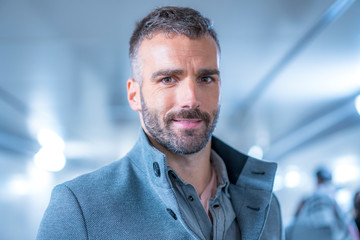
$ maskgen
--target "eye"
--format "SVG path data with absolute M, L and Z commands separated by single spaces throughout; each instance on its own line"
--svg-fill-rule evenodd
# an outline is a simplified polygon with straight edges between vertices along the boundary
M 171 77 L 166 77 L 162 79 L 161 82 L 165 84 L 170 84 L 174 82 L 175 80 Z
M 209 83 L 213 81 L 213 78 L 212 77 L 204 76 L 205 77 L 200 77 L 200 80 L 199 81 L 203 83 Z

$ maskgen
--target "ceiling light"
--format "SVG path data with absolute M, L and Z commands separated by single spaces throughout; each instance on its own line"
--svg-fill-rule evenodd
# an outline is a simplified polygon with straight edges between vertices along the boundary
M 42 169 L 55 172 L 62 170 L 65 167 L 66 161 L 65 155 L 62 152 L 47 148 L 42 148 L 35 154 L 34 159 L 35 165 Z
M 56 149 L 63 151 L 65 146 L 63 139 L 57 134 L 53 131 L 49 129 L 42 129 L 38 132 L 38 136 L 37 136 L 39 144 L 42 146 L 47 148 Z
M 64 153 L 65 148 L 65 144 L 62 138 L 53 131 L 49 129 L 41 129 L 38 133 L 38 141 L 42 147 L 39 151 L 35 154 L 34 159 L 36 166 L 47 171 L 54 171 L 54 172 L 62 170 L 65 166 L 66 160 Z

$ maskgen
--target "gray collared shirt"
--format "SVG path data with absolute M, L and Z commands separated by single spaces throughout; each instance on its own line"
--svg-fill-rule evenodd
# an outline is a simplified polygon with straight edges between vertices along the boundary
M 229 181 L 225 165 L 223 161 L 217 153 L 212 149 L 210 158 L 216 172 L 218 185 L 215 196 L 209 200 L 209 210 L 212 216 L 213 224 L 211 221 L 200 200 L 194 187 L 190 184 L 183 181 L 172 168 L 168 167 L 169 177 L 175 190 L 177 202 L 178 202 L 180 211 L 185 223 L 199 238 L 207 240 L 212 239 L 216 240 L 221 239 L 241 239 L 241 234 L 237 222 L 234 210 L 230 200 L 230 195 L 228 191 Z

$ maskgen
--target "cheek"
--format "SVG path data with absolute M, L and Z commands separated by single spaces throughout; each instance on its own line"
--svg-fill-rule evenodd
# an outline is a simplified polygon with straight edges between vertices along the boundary
M 154 111 L 158 114 L 163 115 L 167 113 L 171 108 L 173 103 L 174 95 L 172 94 L 167 94 L 166 92 L 162 91 L 151 91 L 150 93 L 143 95 L 144 99 L 145 102 L 148 108 L 153 110 Z
M 220 93 L 218 88 L 214 88 L 214 89 L 209 90 L 202 93 L 202 97 L 201 101 L 203 106 L 208 109 L 212 109 L 217 108 L 220 102 Z
M 172 109 L 173 103 L 173 99 L 175 98 L 171 95 L 166 95 L 162 94 L 155 97 L 156 99 L 155 106 L 158 112 L 161 114 L 165 115 L 168 111 Z

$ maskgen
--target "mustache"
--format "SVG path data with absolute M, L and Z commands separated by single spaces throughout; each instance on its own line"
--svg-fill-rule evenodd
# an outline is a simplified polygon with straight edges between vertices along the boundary
M 164 120 L 166 124 L 170 124 L 171 121 L 177 118 L 194 119 L 200 119 L 204 121 L 208 126 L 209 122 L 210 124 L 211 118 L 210 114 L 203 112 L 198 109 L 183 109 L 177 112 L 171 112 L 166 115 L 164 119 Z

